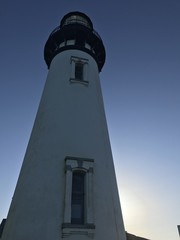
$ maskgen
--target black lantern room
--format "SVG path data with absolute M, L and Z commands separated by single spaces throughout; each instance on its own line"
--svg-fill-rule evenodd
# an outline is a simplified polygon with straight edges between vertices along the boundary
M 61 21 L 60 26 L 54 29 L 54 30 L 50 35 L 45 45 L 44 52 L 44 58 L 49 69 L 52 60 L 57 54 L 63 51 L 70 49 L 78 49 L 86 52 L 94 58 L 97 63 L 100 72 L 105 62 L 105 49 L 102 41 L 100 37 L 97 32 L 93 29 L 93 25 L 91 21 L 88 16 L 83 13 L 79 12 L 71 12 L 66 14 Z

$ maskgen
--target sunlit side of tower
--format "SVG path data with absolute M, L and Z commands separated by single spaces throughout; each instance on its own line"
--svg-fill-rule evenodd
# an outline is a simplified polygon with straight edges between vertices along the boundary
M 105 115 L 99 78 L 99 74 L 105 62 L 105 51 L 103 43 L 99 35 L 94 31 L 92 22 L 85 14 L 78 12 L 71 12 L 64 16 L 60 24 L 50 35 L 45 45 L 44 54 L 45 60 L 49 69 L 47 79 L 29 142 L 14 195 L 12 201 L 1 240 L 57 240 L 65 238 L 72 240 L 84 240 L 88 239 L 103 240 L 126 240 L 125 234 L 117 187 L 115 174 Z

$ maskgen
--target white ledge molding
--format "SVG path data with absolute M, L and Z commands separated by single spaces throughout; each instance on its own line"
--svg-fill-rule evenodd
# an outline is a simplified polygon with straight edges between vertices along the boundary
M 94 236 L 95 229 L 95 225 L 93 224 L 76 225 L 75 224 L 63 223 L 62 226 L 62 237 L 65 238 L 66 238 L 72 235 L 82 235 L 86 236 L 90 238 L 93 238 Z
M 84 80 L 74 79 L 76 78 L 70 78 L 70 83 L 77 83 L 82 84 L 86 86 L 88 86 L 89 82 Z

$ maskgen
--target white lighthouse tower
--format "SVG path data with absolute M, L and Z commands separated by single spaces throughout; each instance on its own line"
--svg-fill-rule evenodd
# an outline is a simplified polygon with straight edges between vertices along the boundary
M 16 188 L 2 235 L 2 240 L 59 240 L 65 238 L 69 240 L 125 240 L 126 238 L 120 205 L 115 174 L 105 115 L 99 79 L 99 74 L 105 62 L 105 51 L 103 43 L 99 35 L 94 31 L 92 22 L 85 14 L 78 12 L 71 12 L 63 17 L 60 24 L 50 35 L 46 43 L 44 51 L 44 57 L 49 69 L 47 79 L 33 128 Z

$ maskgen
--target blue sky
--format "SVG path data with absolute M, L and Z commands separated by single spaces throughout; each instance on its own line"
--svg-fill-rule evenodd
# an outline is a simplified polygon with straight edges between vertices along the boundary
M 16 2 L 2 0 L 0 4 L 0 25 L 1 33 L 0 50 L 1 54 L 0 63 L 1 69 L 0 90 L 0 220 L 6 217 L 24 156 L 47 74 L 47 69 L 43 57 L 43 51 L 44 45 L 50 33 L 59 23 L 62 17 L 68 12 L 76 10 L 85 12 L 91 19 L 95 28 L 103 39 L 107 55 L 106 62 L 100 75 L 109 131 L 118 183 L 125 226 L 128 232 L 154 240 L 167 239 L 179 240 L 176 224 L 180 224 L 180 213 L 179 209 L 180 195 L 179 185 L 180 159 L 180 30 L 180 0 L 138 0 L 86 1 L 78 0 L 68 1 L 16 0 Z

